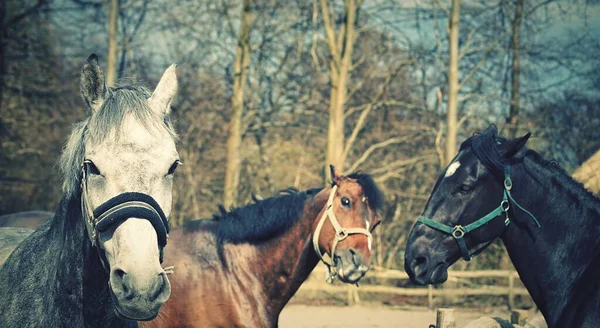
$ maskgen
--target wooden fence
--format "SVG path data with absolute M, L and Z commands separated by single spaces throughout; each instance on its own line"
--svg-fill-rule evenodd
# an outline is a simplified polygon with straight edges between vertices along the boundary
M 326 271 L 324 266 L 319 265 L 313 272 L 310 278 L 301 286 L 299 293 L 313 291 L 319 291 L 334 294 L 347 293 L 347 304 L 354 304 L 360 302 L 360 293 L 377 293 L 391 295 L 427 297 L 427 306 L 432 309 L 434 297 L 447 296 L 467 296 L 474 295 L 497 296 L 507 296 L 509 308 L 513 309 L 515 296 L 528 296 L 529 294 L 525 288 L 515 286 L 515 280 L 521 279 L 516 271 L 502 270 L 456 271 L 448 271 L 448 282 L 463 282 L 470 286 L 457 287 L 453 288 L 445 286 L 439 289 L 431 286 L 425 287 L 398 287 L 380 284 L 381 280 L 408 280 L 408 276 L 404 271 L 394 270 L 371 269 L 366 275 L 377 283 L 360 283 L 360 287 L 338 283 L 332 285 L 326 283 L 324 278 Z M 507 284 L 502 286 L 496 285 L 478 285 L 469 283 L 468 278 L 507 278 Z
M 525 310 L 511 310 L 510 320 L 506 320 L 501 318 L 481 317 L 462 326 L 462 328 L 505 328 L 509 327 L 518 328 L 548 328 L 547 324 L 544 319 L 541 313 L 534 314 L 533 317 L 529 318 L 529 311 Z M 429 328 L 458 328 L 455 319 L 455 309 L 439 308 L 437 311 L 436 325 L 430 325 Z

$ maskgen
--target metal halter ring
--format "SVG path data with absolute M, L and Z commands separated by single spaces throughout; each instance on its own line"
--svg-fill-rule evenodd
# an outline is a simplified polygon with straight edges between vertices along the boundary
M 460 225 L 458 225 L 453 228 L 452 235 L 455 239 L 461 239 L 465 235 L 465 231 L 464 231 L 462 226 Z
M 509 200 L 503 200 L 501 203 L 501 205 L 503 212 L 507 212 L 509 210 L 510 206 L 509 202 L 507 201 Z

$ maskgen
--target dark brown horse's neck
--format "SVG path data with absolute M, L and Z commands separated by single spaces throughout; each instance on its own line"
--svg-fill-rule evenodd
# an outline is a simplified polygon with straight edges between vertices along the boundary
M 600 273 L 600 214 L 597 200 L 586 193 L 581 186 L 575 186 L 569 177 L 552 174 L 532 161 L 527 160 L 528 170 L 537 172 L 535 179 L 521 167 L 513 173 L 513 196 L 517 202 L 535 215 L 542 226 L 538 228 L 526 214 L 513 206 L 511 213 L 513 221 L 502 238 L 513 263 L 530 294 L 547 321 L 549 327 L 595 327 L 599 319 L 600 299 L 597 278 Z
M 263 264 L 257 268 L 264 287 L 264 293 L 267 298 L 268 314 L 275 324 L 282 309 L 293 296 L 315 267 L 319 260 L 312 246 L 312 234 L 315 221 L 319 219 L 328 197 L 328 193 L 324 190 L 311 199 L 307 199 L 303 216 L 286 232 L 263 245 L 259 246 L 259 253 Z

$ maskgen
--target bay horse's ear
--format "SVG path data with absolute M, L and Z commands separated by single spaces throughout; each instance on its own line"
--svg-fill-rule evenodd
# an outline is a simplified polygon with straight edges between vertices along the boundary
M 160 114 L 165 115 L 169 114 L 171 102 L 177 91 L 178 86 L 176 71 L 177 64 L 171 64 L 165 71 L 162 76 L 155 89 L 152 95 L 148 100 L 150 107 L 156 112 Z
M 503 157 L 507 158 L 511 158 L 523 148 L 532 134 L 530 132 L 522 137 L 511 139 L 508 140 L 499 146 L 499 150 Z
M 86 61 L 82 68 L 80 80 L 80 91 L 83 98 L 92 114 L 98 110 L 102 106 L 107 91 L 106 88 L 104 74 L 98 63 L 98 58 L 95 54 L 91 54 Z
M 343 176 L 338 174 L 335 169 L 334 165 L 330 165 L 330 173 L 332 181 L 332 182 L 334 185 L 338 185 L 342 179 L 343 177 Z

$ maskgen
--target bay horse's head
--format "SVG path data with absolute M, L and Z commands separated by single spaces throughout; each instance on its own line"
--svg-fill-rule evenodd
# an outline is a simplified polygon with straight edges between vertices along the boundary
M 339 175 L 331 165 L 332 187 L 329 192 L 328 202 L 319 215 L 319 219 L 314 222 L 313 246 L 322 261 L 329 267 L 330 273 L 328 280 L 330 283 L 335 277 L 339 277 L 341 281 L 349 283 L 357 283 L 369 269 L 371 259 L 372 241 L 371 233 L 380 222 L 380 218 L 376 211 L 383 205 L 383 195 L 370 176 L 366 174 L 353 174 L 346 176 Z M 323 253 L 328 254 L 332 261 L 325 260 Z
M 171 213 L 173 176 L 175 170 L 180 163 L 175 143 L 177 137 L 169 120 L 170 104 L 177 88 L 174 64 L 166 70 L 153 93 L 141 86 L 106 87 L 103 73 L 95 55 L 91 55 L 83 66 L 81 74 L 81 93 L 87 105 L 87 118 L 74 129 L 61 158 L 61 168 L 65 175 L 64 190 L 71 199 L 81 199 L 81 207 L 90 243 L 97 251 L 103 266 L 108 273 L 109 285 L 115 312 L 121 318 L 137 320 L 149 320 L 156 316 L 161 305 L 169 298 L 171 290 L 170 283 L 161 265 L 163 248 L 167 242 L 169 227 L 168 218 Z
M 418 219 L 409 236 L 405 251 L 405 269 L 412 281 L 419 284 L 436 284 L 446 281 L 448 267 L 461 258 L 469 260 L 483 250 L 496 238 L 501 236 L 510 222 L 508 212 L 510 207 L 519 206 L 512 198 L 510 192 L 513 182 L 510 176 L 510 164 L 520 160 L 521 155 L 517 155 L 529 138 L 530 134 L 514 139 L 507 140 L 498 136 L 496 126 L 492 125 L 482 133 L 471 137 L 462 143 L 458 154 L 439 176 L 422 215 Z

